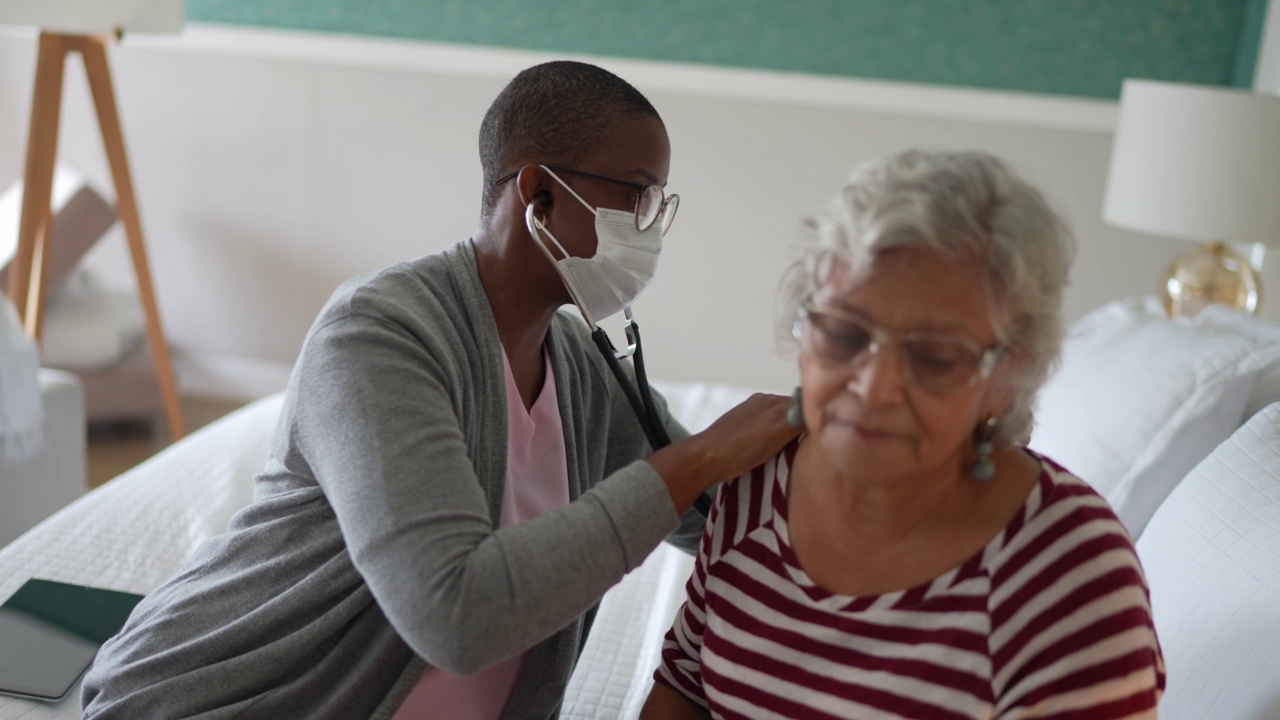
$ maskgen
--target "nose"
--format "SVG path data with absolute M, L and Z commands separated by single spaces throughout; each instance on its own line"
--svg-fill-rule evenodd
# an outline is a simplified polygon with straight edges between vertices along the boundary
M 876 343 L 871 344 L 861 356 L 854 360 L 852 369 L 853 373 L 847 385 L 847 389 L 869 406 L 891 404 L 900 400 L 904 397 L 905 385 L 898 348 L 892 343 Z

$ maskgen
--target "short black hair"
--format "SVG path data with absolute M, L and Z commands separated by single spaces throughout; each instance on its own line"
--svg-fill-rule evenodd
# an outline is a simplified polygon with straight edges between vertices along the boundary
M 600 146 L 615 123 L 623 119 L 650 116 L 662 121 L 655 108 L 639 91 L 616 75 L 594 65 L 573 61 L 553 61 L 528 68 L 516 75 L 491 104 L 482 121 L 479 136 L 479 151 L 483 173 L 482 220 L 490 219 L 499 194 L 496 181 L 528 162 L 572 166 L 578 164 Z

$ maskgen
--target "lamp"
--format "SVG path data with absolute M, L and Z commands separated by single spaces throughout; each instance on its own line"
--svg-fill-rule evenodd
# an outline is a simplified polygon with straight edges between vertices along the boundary
M 1126 80 L 1123 85 L 1103 211 L 1105 221 L 1115 226 L 1170 238 L 1201 241 L 1204 245 L 1176 256 L 1165 275 L 1161 295 L 1170 316 L 1193 315 L 1207 303 L 1221 303 L 1256 314 L 1260 309 L 1262 288 L 1258 274 L 1266 246 L 1280 243 L 1280 97 L 1260 95 L 1241 90 L 1142 80 Z M 1251 244 L 1249 261 L 1232 249 L 1231 244 Z
M 35 25 L 40 31 L 23 181 L 23 194 L 16 249 L 8 280 L 8 293 L 27 333 L 38 340 L 41 334 L 54 218 L 50 208 L 66 55 L 78 51 L 82 56 L 117 197 L 117 211 L 124 228 L 142 302 L 148 339 L 172 439 L 181 438 L 185 433 L 168 347 L 162 329 L 107 59 L 106 44 L 113 37 L 120 38 L 124 31 L 177 33 L 184 23 L 184 0 L 6 0 L 0 3 L 0 24 Z

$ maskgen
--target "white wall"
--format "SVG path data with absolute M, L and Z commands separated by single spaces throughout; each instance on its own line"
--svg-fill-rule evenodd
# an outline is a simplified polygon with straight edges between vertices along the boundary
M 111 58 L 166 330 L 176 349 L 182 383 L 192 392 L 253 397 L 280 386 L 315 313 L 335 286 L 350 275 L 437 250 L 468 236 L 476 224 L 480 178 L 474 138 L 485 107 L 514 72 L 548 55 L 366 39 L 196 26 L 176 40 L 127 39 Z M 674 145 L 670 187 L 683 198 L 655 285 L 636 305 L 652 377 L 676 380 L 714 380 L 785 392 L 794 382 L 793 363 L 778 354 L 772 328 L 774 287 L 802 216 L 826 200 L 842 177 L 860 161 L 914 145 L 982 148 L 1002 155 L 1040 185 L 1070 217 L 1082 244 L 1066 311 L 1073 318 L 1112 298 L 1154 291 L 1157 277 L 1179 244 L 1109 228 L 1100 218 L 1115 107 L 1112 103 L 625 61 L 600 61 L 644 90 L 665 118 Z M 0 34 L 0 188 L 20 176 L 34 52 L 31 34 Z M 72 64 L 67 87 L 61 156 L 111 187 L 78 62 Z M 113 235 L 89 259 L 115 286 L 132 283 L 121 236 Z M 1280 318 L 1280 301 L 1266 315 Z
M 1275 0 L 1268 0 L 1264 21 L 1258 56 L 1255 67 L 1253 90 L 1260 94 L 1280 95 L 1280 4 Z

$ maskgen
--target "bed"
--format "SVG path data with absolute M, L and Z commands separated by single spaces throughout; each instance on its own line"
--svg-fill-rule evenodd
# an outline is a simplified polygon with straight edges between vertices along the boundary
M 1237 313 L 1207 311 L 1193 321 L 1168 321 L 1148 297 L 1110 303 L 1074 324 L 1064 351 L 1064 364 L 1043 391 L 1032 446 L 1053 456 L 1091 482 L 1112 501 L 1136 539 L 1151 582 L 1157 626 L 1170 670 L 1170 690 L 1161 708 L 1162 718 L 1280 717 L 1280 403 L 1280 328 Z M 0 551 L 0 598 L 8 597 L 30 576 L 146 593 L 168 578 L 201 541 L 223 531 L 230 517 L 252 498 L 252 478 L 262 465 L 282 398 L 275 394 L 236 411 L 71 504 Z M 563 706 L 562 717 L 572 720 L 634 718 L 648 691 L 661 640 L 681 602 L 692 560 L 663 545 L 605 596 Z M 669 382 L 654 385 L 666 395 L 673 413 L 696 432 L 750 393 L 746 388 Z M 0 720 L 78 717 L 78 692 L 59 704 L 42 704 L 0 696 Z
M 71 504 L 0 551 L 0 599 L 10 596 L 29 576 L 146 594 L 172 575 L 201 541 L 224 531 L 232 515 L 252 499 L 252 479 L 268 457 L 269 437 L 281 408 L 283 396 L 276 394 L 255 402 L 215 422 Z M 692 568 L 692 558 L 664 544 L 604 598 L 561 715 L 567 719 L 634 717 L 643 702 L 657 658 L 658 645 L 682 600 L 685 582 Z M 691 429 L 701 429 L 751 392 L 731 386 L 654 383 L 668 398 L 671 409 Z M 62 703 L 48 704 L 0 696 L 0 720 L 37 720 L 79 717 L 78 688 Z

